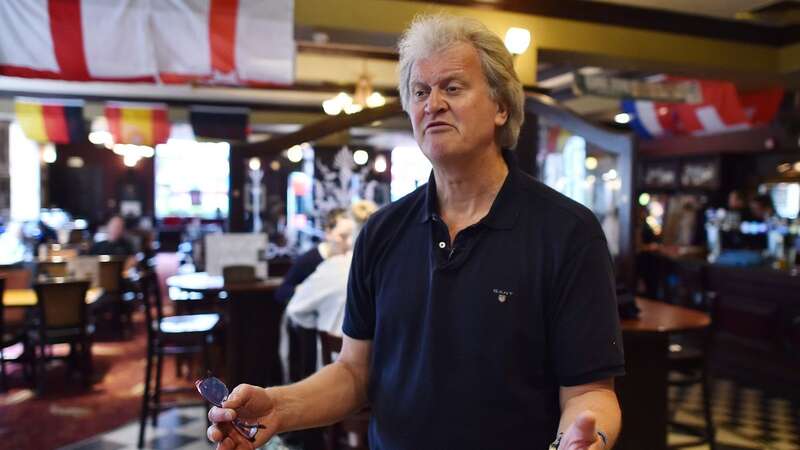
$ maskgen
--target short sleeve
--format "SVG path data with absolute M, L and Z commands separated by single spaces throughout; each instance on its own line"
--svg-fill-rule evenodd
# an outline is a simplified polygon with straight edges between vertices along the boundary
M 345 335 L 357 340 L 372 340 L 375 332 L 375 301 L 370 282 L 370 265 L 367 256 L 368 239 L 366 225 L 359 234 L 354 247 L 353 256 L 348 281 L 347 298 L 344 321 L 342 329 Z
M 551 355 L 557 380 L 561 386 L 574 386 L 617 376 L 624 375 L 624 360 L 621 333 L 617 308 L 614 270 L 606 241 L 601 237 L 596 237 L 583 244 L 565 260 L 558 272 L 553 294 L 554 303 L 549 314 L 548 328 Z

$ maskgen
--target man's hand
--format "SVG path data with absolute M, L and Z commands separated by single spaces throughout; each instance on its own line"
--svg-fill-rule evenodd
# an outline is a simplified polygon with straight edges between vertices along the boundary
M 208 416 L 212 423 L 207 432 L 208 439 L 218 444 L 217 450 L 252 450 L 268 442 L 278 431 L 278 420 L 274 400 L 265 389 L 256 386 L 241 384 L 235 388 L 223 404 L 223 408 L 214 407 L 209 411 Z M 259 428 L 252 442 L 235 429 L 233 419 L 238 419 L 245 424 L 251 425 L 258 424 L 265 428 Z
M 595 414 L 590 411 L 583 411 L 577 416 L 575 420 L 564 433 L 559 446 L 559 450 L 604 450 L 604 442 L 597 433 Z

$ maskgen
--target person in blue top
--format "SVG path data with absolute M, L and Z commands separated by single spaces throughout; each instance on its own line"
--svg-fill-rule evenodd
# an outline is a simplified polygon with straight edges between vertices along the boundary
M 277 432 L 333 423 L 368 404 L 372 407 L 368 441 L 371 449 L 464 449 L 607 450 L 613 446 L 620 428 L 620 410 L 612 382 L 625 371 L 616 305 L 613 266 L 602 229 L 592 212 L 528 176 L 517 167 L 513 152 L 524 115 L 524 95 L 510 56 L 501 39 L 476 20 L 443 15 L 417 17 L 400 40 L 400 98 L 409 116 L 417 143 L 434 166 L 428 184 L 373 214 L 360 233 L 353 251 L 343 331 L 343 348 L 337 361 L 297 384 L 275 387 L 237 386 L 222 407 L 210 410 L 208 436 L 222 450 L 249 449 L 267 442 Z M 262 425 L 251 443 L 232 427 L 232 419 Z
M 325 236 L 325 240 L 296 258 L 286 275 L 281 285 L 275 293 L 274 298 L 285 305 L 292 297 L 297 286 L 312 274 L 320 263 L 329 257 L 346 253 L 350 250 L 351 236 L 355 225 L 347 210 L 340 208 L 334 208 L 326 215 L 323 229 Z

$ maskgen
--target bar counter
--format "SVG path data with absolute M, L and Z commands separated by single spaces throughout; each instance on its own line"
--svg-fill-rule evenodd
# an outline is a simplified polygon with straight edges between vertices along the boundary
M 800 371 L 800 268 L 778 269 L 767 266 L 726 266 L 708 263 L 703 259 L 673 251 L 652 252 L 661 260 L 658 266 L 659 278 L 663 280 L 666 276 L 678 277 L 671 282 L 676 286 L 674 295 L 666 300 L 680 304 L 688 304 L 693 298 L 706 297 L 711 300 L 709 310 L 713 321 L 712 328 L 714 340 L 711 362 L 715 373 L 733 378 L 743 382 L 771 386 L 779 385 L 800 393 L 797 383 L 797 375 Z

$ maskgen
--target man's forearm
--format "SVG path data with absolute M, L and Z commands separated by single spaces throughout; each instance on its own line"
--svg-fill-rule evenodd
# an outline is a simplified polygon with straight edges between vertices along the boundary
M 576 418 L 581 412 L 589 410 L 594 412 L 596 416 L 596 429 L 605 433 L 608 440 L 606 450 L 611 449 L 615 443 L 621 427 L 621 413 L 616 395 L 613 390 L 607 389 L 590 389 L 565 401 L 562 408 L 562 412 L 559 427 L 559 432 L 564 432 L 574 422 Z
M 290 385 L 267 388 L 267 392 L 274 399 L 280 432 L 324 426 L 337 422 L 364 406 L 367 402 L 366 387 L 366 370 L 353 367 L 345 363 L 338 361 L 325 367 L 305 380 Z

